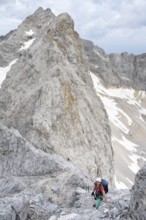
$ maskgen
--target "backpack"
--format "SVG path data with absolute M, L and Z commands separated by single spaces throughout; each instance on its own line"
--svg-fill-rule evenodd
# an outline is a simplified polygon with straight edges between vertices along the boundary
M 106 194 L 108 193 L 108 184 L 107 180 L 103 179 L 101 179 L 102 183 L 103 186 Z

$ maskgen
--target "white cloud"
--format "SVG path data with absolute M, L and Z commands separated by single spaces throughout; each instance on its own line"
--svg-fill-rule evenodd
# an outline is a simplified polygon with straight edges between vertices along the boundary
M 115 0 L 86 0 L 83 2 L 76 0 L 72 1 L 66 0 L 41 0 L 43 1 L 35 0 L 5 0 L 7 1 L 1 0 L 0 3 L 0 23 L 4 24 L 0 34 L 5 34 L 12 29 L 16 28 L 20 22 L 35 11 L 39 7 L 47 8 L 51 8 L 53 12 L 57 15 L 63 12 L 67 12 L 71 15 L 75 22 L 75 28 L 79 33 L 81 37 L 87 39 L 91 40 L 95 43 L 101 47 L 107 52 L 121 52 L 125 51 L 137 53 L 141 53 L 146 51 L 146 44 L 145 40 L 146 30 L 146 15 L 145 11 L 146 7 L 146 0 L 123 0 L 119 1 Z M 10 22 L 11 18 L 15 20 L 15 22 Z

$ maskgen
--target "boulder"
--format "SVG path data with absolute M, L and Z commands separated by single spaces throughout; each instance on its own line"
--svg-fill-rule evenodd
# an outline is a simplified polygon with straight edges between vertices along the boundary
M 143 168 L 140 169 L 135 178 L 135 182 L 133 187 L 131 191 L 130 204 L 129 211 L 129 215 L 130 219 L 135 220 L 139 220 L 139 219 L 143 220 L 146 219 L 146 165 L 144 165 Z

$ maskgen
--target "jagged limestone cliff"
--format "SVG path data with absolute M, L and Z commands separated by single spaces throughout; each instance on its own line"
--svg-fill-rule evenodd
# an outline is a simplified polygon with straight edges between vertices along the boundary
M 146 164 L 145 164 L 142 169 L 140 169 L 136 176 L 135 181 L 135 183 L 131 191 L 130 206 L 128 214 L 129 214 L 129 218 L 133 220 L 138 219 L 142 219 L 142 220 L 146 218 Z
M 90 176 L 103 175 L 112 183 L 113 169 L 113 154 L 110 137 L 110 129 L 108 123 L 107 115 L 101 102 L 96 95 L 93 86 L 81 41 L 78 34 L 74 30 L 74 22 L 68 14 L 62 14 L 57 17 L 53 15 L 49 17 L 51 11 L 47 10 L 48 14 L 47 20 L 42 28 L 42 32 L 38 34 L 36 29 L 33 30 L 34 20 L 38 22 L 39 27 L 39 17 L 44 15 L 44 11 L 40 9 L 32 17 L 28 19 L 20 25 L 19 35 L 25 35 L 25 31 L 29 31 L 29 28 L 32 27 L 34 41 L 31 47 L 26 50 L 18 50 L 20 54 L 16 63 L 12 66 L 11 71 L 7 74 L 7 78 L 3 84 L 0 92 L 1 96 L 0 100 L 2 112 L 0 121 L 9 127 L 13 127 L 18 130 L 21 134 L 37 148 L 39 148 L 51 154 L 56 153 L 60 155 L 65 159 L 70 161 L 74 164 L 78 165 L 83 172 Z M 3 41 L 3 47 L 7 43 Z
M 139 55 L 129 54 L 126 52 L 119 54 L 111 53 L 113 54 L 105 54 L 105 53 L 102 49 L 97 46 L 93 44 L 93 42 L 87 40 L 83 40 L 84 47 L 89 60 L 90 66 L 90 70 L 94 73 L 101 78 L 106 87 L 130 87 L 135 89 L 136 90 L 146 90 L 146 53 L 144 54 Z
M 114 164 L 109 123 L 106 112 L 102 103 L 95 93 L 81 39 L 74 29 L 74 23 L 70 16 L 66 13 L 60 15 L 56 17 L 49 9 L 45 10 L 39 8 L 34 14 L 26 19 L 19 27 L 19 28 L 1 40 L 0 45 L 1 67 L 11 69 L 7 74 L 6 80 L 2 83 L 0 93 L 0 145 L 1 149 L 0 162 L 0 175 L 1 197 L 0 204 L 2 212 L 1 219 L 7 218 L 7 220 L 20 218 L 25 219 L 48 219 L 54 211 L 57 213 L 57 209 L 62 207 L 73 207 L 77 199 L 77 191 L 87 190 L 91 190 L 92 185 L 91 178 L 100 175 L 108 179 L 111 185 L 113 184 Z M 7 204 L 8 210 L 2 205 Z

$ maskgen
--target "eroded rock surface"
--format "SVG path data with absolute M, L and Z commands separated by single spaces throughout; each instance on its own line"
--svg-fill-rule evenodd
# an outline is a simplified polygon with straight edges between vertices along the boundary
M 146 164 L 137 174 L 135 179 L 135 183 L 132 189 L 131 194 L 130 203 L 129 218 L 133 219 L 131 220 L 136 220 L 140 219 L 142 220 L 146 219 Z
M 94 73 L 100 78 L 107 87 L 129 87 L 133 88 L 137 90 L 145 90 L 146 88 L 146 53 L 139 55 L 129 54 L 126 52 L 120 53 L 122 54 L 117 54 L 113 53 L 108 55 L 100 48 L 92 43 L 91 41 L 83 40 L 84 47 L 89 60 L 90 66 L 90 70 Z
M 33 15 L 25 20 L 16 31 L 17 34 L 21 29 L 21 34 L 31 30 L 34 41 L 29 48 L 21 49 L 21 55 L 11 69 L 2 85 L 0 93 L 0 115 L 2 123 L 9 127 L 13 127 L 18 130 L 23 137 L 24 137 L 37 148 L 42 150 L 50 154 L 59 154 L 65 159 L 80 167 L 85 174 L 90 176 L 103 175 L 112 183 L 114 170 L 113 163 L 113 152 L 111 144 L 110 129 L 106 112 L 99 98 L 96 96 L 89 71 L 88 65 L 79 35 L 74 30 L 74 23 L 70 16 L 66 13 L 60 15 L 56 17 L 48 10 L 43 13 L 42 9 L 38 9 Z M 41 33 L 38 29 L 39 24 L 41 27 Z M 10 42 L 8 37 L 7 42 Z
M 112 186 L 114 171 L 113 152 L 111 144 L 111 132 L 108 121 L 107 114 L 101 101 L 96 95 L 91 78 L 88 64 L 81 40 L 78 34 L 74 29 L 74 22 L 66 12 L 56 17 L 50 9 L 44 10 L 40 7 L 34 14 L 26 19 L 17 29 L 4 38 L 1 38 L 0 47 L 0 65 L 3 71 L 7 75 L 1 86 L 0 93 L 0 207 L 0 220 L 29 220 L 47 220 L 50 218 L 66 219 L 77 218 L 92 216 L 87 214 L 85 209 L 76 208 L 81 206 L 87 201 L 91 210 L 93 205 L 91 196 L 92 178 L 98 175 L 104 176 Z M 93 213 L 97 210 L 93 209 Z

